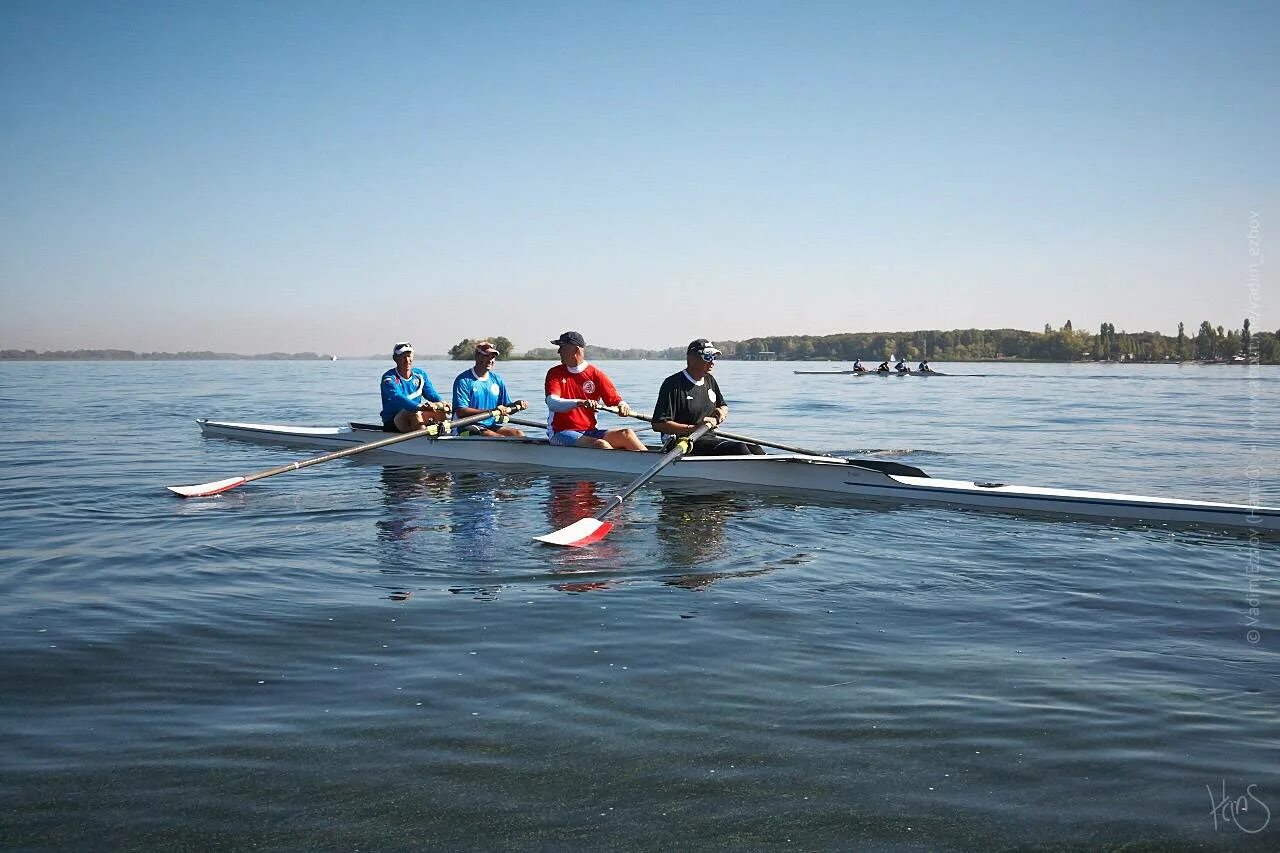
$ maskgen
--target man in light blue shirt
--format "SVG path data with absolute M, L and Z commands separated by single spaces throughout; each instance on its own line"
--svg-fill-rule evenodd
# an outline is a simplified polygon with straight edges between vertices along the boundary
M 500 352 L 488 340 L 476 343 L 474 366 L 456 377 L 453 386 L 453 405 L 455 417 L 462 418 L 498 409 L 503 421 L 511 412 L 510 407 L 524 405 L 524 401 L 511 402 L 504 380 L 491 369 Z M 524 436 L 522 431 L 505 423 L 499 423 L 497 418 L 491 417 L 458 431 L 460 435 L 491 437 L 509 436 L 514 437 Z

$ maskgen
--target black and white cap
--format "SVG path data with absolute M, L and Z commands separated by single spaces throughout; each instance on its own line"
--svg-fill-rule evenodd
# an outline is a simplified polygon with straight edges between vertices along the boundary
M 722 355 L 721 351 L 710 341 L 706 339 L 699 338 L 691 341 L 687 348 L 687 354 L 692 355 L 697 354 L 709 361 Z

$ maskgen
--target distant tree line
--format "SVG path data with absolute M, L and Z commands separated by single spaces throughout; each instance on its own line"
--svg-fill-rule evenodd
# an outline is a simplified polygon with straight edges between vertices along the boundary
M 1247 317 L 1240 328 L 1228 330 L 1203 321 L 1194 337 L 1187 335 L 1181 322 L 1175 337 L 1158 332 L 1118 332 L 1112 323 L 1102 323 L 1097 333 L 1075 330 L 1070 320 L 1056 330 L 1048 323 L 1041 332 L 1014 329 L 847 333 L 820 336 L 796 335 L 716 341 L 726 357 L 741 359 L 774 358 L 781 360 L 887 360 L 897 356 L 910 360 L 967 361 L 1005 358 L 1044 361 L 1131 361 L 1138 362 L 1247 360 L 1267 364 L 1280 364 L 1280 330 L 1254 332 Z M 41 352 L 29 350 L 0 349 L 0 360 L 127 360 L 152 361 L 205 360 L 324 360 L 331 357 L 310 352 L 242 355 L 206 351 L 169 353 L 108 349 Z M 587 344 L 590 356 L 596 359 L 642 359 L 683 361 L 685 353 L 683 345 L 664 349 L 616 348 Z M 558 360 L 555 348 L 538 347 L 517 356 L 509 339 L 501 335 L 489 337 L 503 359 Z M 465 338 L 449 349 L 448 356 L 455 360 L 471 360 L 478 339 Z
M 505 336 L 492 336 L 488 338 L 470 339 L 464 339 L 449 349 L 448 355 L 451 360 L 473 360 L 476 345 L 482 340 L 486 340 L 493 344 L 497 350 L 501 359 L 508 359 L 514 344 Z
M 895 358 L 953 361 L 1011 359 L 1043 361 L 1230 361 L 1239 357 L 1266 364 L 1280 364 L 1280 332 L 1252 332 L 1247 317 L 1240 330 L 1227 330 L 1203 321 L 1195 337 L 1188 337 L 1181 322 L 1176 337 L 1157 332 L 1117 331 L 1113 323 L 1102 323 L 1097 333 L 1075 330 L 1070 320 L 1057 330 L 1047 323 L 1042 332 L 1014 329 L 921 330 L 905 332 L 842 333 L 822 336 L 796 335 L 759 337 L 742 340 L 716 340 L 726 358 L 795 360 L 880 361 Z M 643 359 L 683 361 L 685 354 L 684 346 L 661 349 L 619 349 L 588 344 L 589 357 L 600 359 Z M 528 350 L 520 358 L 555 361 L 559 356 L 554 348 L 541 347 Z
M 897 356 L 912 360 L 923 358 L 942 361 L 958 361 L 1006 358 L 1046 361 L 1229 361 L 1239 358 L 1266 364 L 1280 364 L 1280 332 L 1252 332 L 1247 318 L 1240 329 L 1228 330 L 1203 321 L 1195 337 L 1188 336 L 1181 322 L 1176 337 L 1157 332 L 1118 332 L 1113 324 L 1102 323 L 1097 333 L 1075 330 L 1069 320 L 1057 330 L 1047 323 L 1042 332 L 1012 329 L 851 333 L 817 336 L 773 336 L 717 343 L 727 357 L 745 358 L 773 357 L 782 360 L 886 360 Z
M 277 352 L 251 355 L 220 353 L 210 351 L 154 352 L 136 352 L 131 350 L 109 349 L 87 349 L 38 352 L 34 350 L 0 349 L 0 360 L 66 360 L 155 361 L 236 360 L 329 360 L 330 356 L 312 352 L 294 353 Z
M 685 357 L 685 347 L 673 347 L 657 350 L 630 348 L 623 349 L 587 344 L 588 354 L 591 358 L 609 360 L 638 360 L 642 359 L 661 360 L 676 360 L 683 361 Z M 522 358 L 533 360 L 546 360 L 557 361 L 559 357 L 557 349 L 542 347 L 527 350 Z

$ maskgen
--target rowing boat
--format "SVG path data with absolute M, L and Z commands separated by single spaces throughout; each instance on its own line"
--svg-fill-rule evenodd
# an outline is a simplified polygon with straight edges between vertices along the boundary
M 659 480 L 684 481 L 769 491 L 794 492 L 897 502 L 951 505 L 978 509 L 1157 522 L 1190 523 L 1280 531 L 1280 507 L 1272 507 L 932 478 L 914 466 L 894 462 L 787 453 L 758 456 L 686 457 L 659 472 Z M 651 468 L 657 451 L 646 453 L 552 446 L 543 438 L 423 438 L 373 451 L 389 460 L 515 466 L 631 479 Z M 386 438 L 380 430 L 343 427 L 308 427 L 198 420 L 204 436 L 304 448 L 342 449 Z
M 797 370 L 792 373 L 799 375 L 845 375 L 858 377 L 871 376 L 889 377 L 898 376 L 917 376 L 921 377 L 936 376 L 945 376 L 950 374 L 932 370 L 926 371 L 911 370 L 907 371 L 878 371 L 874 370 L 860 371 L 847 370 L 839 371 L 801 371 Z

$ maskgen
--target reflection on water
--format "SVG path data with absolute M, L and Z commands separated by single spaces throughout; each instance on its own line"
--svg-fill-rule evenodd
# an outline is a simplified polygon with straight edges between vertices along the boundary
M 577 594 L 608 589 L 614 587 L 618 582 L 606 579 L 606 581 L 600 581 L 568 582 L 557 584 L 552 587 L 555 589 L 570 594 Z
M 748 508 L 744 504 L 725 494 L 693 494 L 674 492 L 662 492 L 657 527 L 665 565 L 695 568 L 720 563 L 733 559 L 725 537 L 725 524 L 734 516 Z M 719 580 L 764 575 L 776 570 L 778 566 L 768 566 L 746 569 L 710 569 L 682 573 L 665 581 L 665 585 L 697 591 L 704 590 Z
M 724 534 L 725 522 L 743 509 L 732 496 L 725 494 L 696 494 L 663 491 L 658 504 L 657 529 L 665 564 L 694 567 L 724 557 L 727 553 Z
M 384 466 L 379 474 L 383 501 L 386 511 L 384 516 L 375 522 L 378 542 L 385 546 L 391 564 L 407 566 L 408 547 L 414 538 L 421 533 L 446 533 L 451 531 L 448 514 L 439 511 L 439 507 L 450 499 L 453 477 L 450 472 L 418 467 Z
M 766 575 L 785 567 L 809 562 L 812 558 L 808 554 L 800 553 L 792 557 L 776 561 L 776 564 L 769 564 L 759 568 L 684 574 L 667 580 L 664 585 L 680 587 L 694 591 L 702 591 L 718 580 L 729 579 L 741 579 Z
M 375 523 L 384 573 L 484 575 L 495 571 L 503 555 L 500 549 L 503 505 L 515 502 L 536 482 L 536 478 L 519 474 L 498 475 L 482 471 L 448 471 L 416 466 L 387 466 L 381 470 L 380 481 L 384 514 Z M 497 599 L 502 584 L 481 583 L 450 586 L 448 591 L 488 600 Z
M 661 547 L 660 565 L 693 568 L 723 562 L 731 556 L 725 538 L 725 523 L 746 507 L 725 494 L 700 494 L 651 487 L 657 504 L 653 531 Z M 592 517 L 608 503 L 610 493 L 591 481 L 554 481 L 550 481 L 546 512 L 550 529 L 560 529 L 583 518 Z M 585 549 L 567 548 L 553 552 L 558 574 L 621 572 L 622 567 L 608 538 Z M 666 584 L 692 589 L 704 588 L 720 578 L 749 576 L 773 571 L 773 566 L 740 571 L 710 570 L 683 574 Z M 610 589 L 629 581 L 628 575 L 611 578 L 561 582 L 553 588 L 573 594 Z M 650 535 L 644 530 L 631 530 L 631 535 Z M 647 522 L 634 521 L 634 525 L 647 527 Z M 618 536 L 623 531 L 615 530 L 611 535 Z
M 451 586 L 447 588 L 450 594 L 467 596 L 480 601 L 493 601 L 498 600 L 504 585 L 499 584 L 491 585 L 473 585 Z
M 448 543 L 453 557 L 452 562 L 458 570 L 481 572 L 487 571 L 498 556 L 498 538 L 500 505 L 493 488 L 497 479 L 492 475 L 469 472 L 455 473 L 448 509 L 452 517 L 453 534 Z
M 758 569 L 735 571 L 722 571 L 684 574 L 665 581 L 665 585 L 683 588 L 694 591 L 700 591 L 706 589 L 718 580 L 737 578 L 744 578 L 768 574 L 776 570 L 772 565 Z
M 593 517 L 604 508 L 615 492 L 616 486 L 611 484 L 602 486 L 594 482 L 552 478 L 548 483 L 548 495 L 545 505 L 545 513 L 550 530 L 558 530 L 582 519 Z M 563 548 L 544 546 L 543 550 L 554 564 L 553 573 L 557 575 L 597 574 L 603 572 L 613 573 L 622 569 L 622 556 L 616 545 L 607 538 L 584 548 Z M 587 581 L 567 581 L 553 585 L 554 589 L 569 593 L 581 593 L 611 588 L 623 581 L 617 577 Z M 617 525 L 623 509 L 614 511 L 610 519 Z
M 724 527 L 727 520 L 742 509 L 731 496 L 724 494 L 691 494 L 675 492 L 661 492 L 658 505 L 657 532 L 663 548 L 663 556 L 676 565 L 694 566 L 725 555 Z
M 590 481 L 575 481 L 552 479 L 549 484 L 549 493 L 545 507 L 550 530 L 558 530 L 584 518 L 591 517 L 603 509 L 606 499 L 598 494 L 597 484 Z

